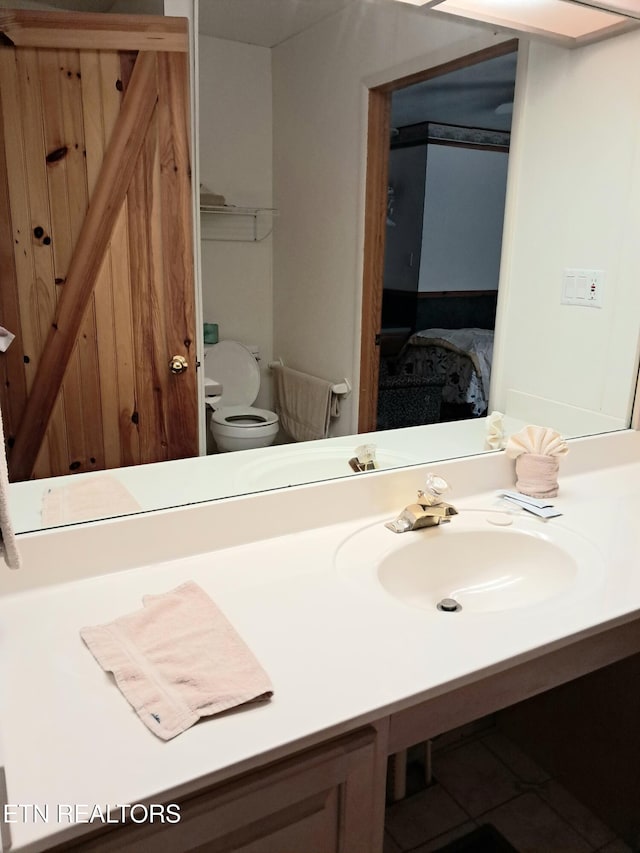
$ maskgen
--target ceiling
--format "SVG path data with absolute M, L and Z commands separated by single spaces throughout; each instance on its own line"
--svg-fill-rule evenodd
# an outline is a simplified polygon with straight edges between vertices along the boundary
M 200 0 L 198 8 L 200 34 L 271 48 L 326 18 L 334 14 L 353 2 L 362 2 L 362 0 Z M 0 7 L 12 8 L 55 9 L 75 11 L 110 13 L 163 14 L 163 0 L 0 0 Z M 376 2 L 379 0 L 365 0 L 365 2 Z
M 505 107 L 496 114 L 496 107 L 513 103 L 517 54 L 513 53 L 471 66 L 394 93 L 392 111 L 392 124 L 398 127 L 428 120 L 498 130 L 510 130 L 512 113 Z M 352 3 L 363 0 L 201 0 L 199 7 L 199 33 L 240 42 L 268 47 L 273 47 Z
M 341 10 L 356 0 L 201 0 L 199 7 L 199 30 L 201 34 L 267 47 L 273 47 Z
M 495 130 L 510 130 L 512 116 L 508 105 L 512 105 L 514 94 L 517 53 L 512 53 L 449 73 L 398 91 L 393 93 L 391 123 L 395 128 L 428 121 Z
M 509 130 L 511 122 L 510 112 L 496 113 L 496 107 L 513 102 L 516 54 L 511 54 L 447 74 L 393 93 L 392 125 L 398 127 L 425 121 L 431 121 L 500 130 Z M 271 48 L 314 25 L 353 3 L 376 2 L 381 0 L 199 0 L 199 30 L 201 34 Z M 96 12 L 162 13 L 164 0 L 0 0 L 0 7 L 49 8 Z

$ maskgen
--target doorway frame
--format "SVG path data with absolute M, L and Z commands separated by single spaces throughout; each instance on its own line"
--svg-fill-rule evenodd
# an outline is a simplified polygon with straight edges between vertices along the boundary
M 358 433 L 374 432 L 376 428 L 379 370 L 379 348 L 378 337 L 381 325 L 387 206 L 387 194 L 392 95 L 396 91 L 518 50 L 519 40 L 515 38 L 399 78 L 369 89 L 368 104 L 367 160 L 365 194 L 364 241 L 361 326 L 360 374 L 358 426 Z

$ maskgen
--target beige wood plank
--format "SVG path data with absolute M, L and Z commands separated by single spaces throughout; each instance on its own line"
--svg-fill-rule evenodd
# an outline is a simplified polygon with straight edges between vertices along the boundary
M 128 200 L 126 199 L 113 236 L 111 246 L 111 265 L 114 285 L 113 292 L 113 305 L 117 362 L 118 399 L 117 412 L 122 465 L 138 464 L 141 460 L 140 449 L 140 436 L 136 415 L 136 372 L 138 367 L 135 353 L 130 270 L 128 218 Z M 103 104 L 105 132 L 111 133 L 120 107 L 121 92 L 126 92 L 136 57 L 130 54 L 107 54 L 103 52 L 101 56 L 103 85 Z
M 0 119 L 0 280 L 3 284 L 0 288 L 0 318 L 3 325 L 17 336 L 6 351 L 0 355 L 0 408 L 2 412 L 5 441 L 10 447 L 19 424 L 26 401 L 27 392 L 22 353 L 23 349 L 16 264 L 13 249 L 14 243 L 4 141 L 4 123 Z M 3 113 L 1 75 L 0 71 L 0 117 Z
M 95 312 L 95 329 L 100 392 L 98 410 L 101 415 L 103 443 L 103 464 L 105 468 L 118 467 L 121 463 L 121 452 L 119 420 L 117 353 L 114 328 L 112 256 L 121 246 L 112 239 L 99 272 L 93 297 Z M 109 63 L 117 69 L 119 64 L 116 52 L 79 51 L 82 95 L 82 119 L 84 143 L 86 154 L 86 170 L 87 192 L 91 195 L 97 182 L 104 155 L 121 103 L 121 96 L 116 87 L 117 72 L 110 81 L 111 91 L 106 90 L 101 66 Z M 105 106 L 105 102 L 115 101 L 115 108 Z
M 173 355 L 184 355 L 189 365 L 186 372 L 178 375 L 169 374 L 166 403 L 169 443 L 172 459 L 198 455 L 198 420 L 196 379 L 194 266 L 192 232 L 192 200 L 190 152 L 189 147 L 188 68 L 186 55 L 165 53 L 158 56 L 158 121 L 161 185 L 161 214 L 165 304 L 166 349 L 163 356 L 166 364 Z
M 23 372 L 28 393 L 37 369 L 41 348 L 39 323 L 37 319 L 37 291 L 35 287 L 34 244 L 31 227 L 31 214 L 29 202 L 29 184 L 27 178 L 27 163 L 21 98 L 16 51 L 5 49 L 0 51 L 0 75 L 3 103 L 3 129 L 5 137 L 5 152 L 7 160 L 7 176 L 13 233 L 11 244 L 13 248 L 17 281 L 22 341 Z M 46 473 L 49 469 L 49 446 L 47 441 L 40 452 L 40 469 Z
M 79 51 L 58 51 L 62 114 L 62 129 L 64 136 L 64 144 L 67 150 L 64 159 L 67 176 L 67 189 L 69 222 L 73 245 L 75 244 L 85 218 L 88 205 L 86 150 L 84 135 L 84 107 L 82 93 L 81 65 Z
M 132 419 L 135 407 L 135 364 L 130 292 L 126 200 L 116 223 L 105 261 L 101 269 L 95 291 L 97 336 L 100 370 L 101 405 L 104 434 L 105 467 L 110 468 L 139 463 L 139 439 L 137 426 Z M 110 51 L 82 51 L 81 56 L 82 78 L 83 83 L 85 134 L 89 189 L 93 191 L 105 151 L 118 115 L 122 101 L 121 66 L 119 53 Z
M 0 32 L 4 37 L 4 44 L 29 47 L 44 47 L 66 49 L 140 50 L 188 52 L 188 24 L 185 18 L 144 15 L 111 15 L 76 12 L 50 12 L 11 10 L 0 10 Z
M 30 301 L 36 302 L 36 294 L 33 284 L 35 277 L 33 252 L 34 246 L 31 229 L 31 216 L 29 204 L 29 188 L 27 178 L 26 153 L 23 132 L 21 97 L 15 51 L 4 49 L 0 51 L 0 75 L 3 111 L 2 115 L 7 163 L 7 176 L 13 231 L 12 245 L 14 253 L 22 329 L 25 379 L 28 392 L 32 384 L 41 351 L 39 323 L 35 314 L 30 308 Z
M 126 219 L 124 223 L 123 244 L 123 251 L 113 258 L 114 273 L 118 281 L 127 282 L 127 288 L 117 288 L 114 294 L 114 308 L 116 319 L 116 333 L 119 356 L 118 374 L 121 406 L 120 413 L 120 424 L 123 464 L 134 464 L 142 461 L 137 396 L 138 379 L 137 374 L 139 367 L 134 339 L 135 331 L 133 312 L 133 285 L 131 279 L 131 260 L 129 252 L 129 225 L 128 218 L 129 202 L 127 198 L 124 205 Z M 119 55 L 119 64 L 120 70 L 119 85 L 126 93 L 137 55 L 130 51 L 121 51 Z M 142 366 L 146 363 L 146 354 L 142 354 Z
M 157 115 L 155 111 L 142 154 L 138 162 L 128 195 L 128 213 L 133 322 L 137 369 L 136 374 L 136 414 L 140 438 L 141 462 L 156 462 L 168 459 L 168 436 L 165 409 L 168 380 L 168 360 L 163 364 L 165 329 L 161 236 L 159 232 L 160 217 L 159 168 L 157 141 Z
M 29 401 L 39 373 L 46 366 L 49 355 L 43 356 L 56 305 L 56 291 L 52 239 L 46 168 L 46 148 L 44 136 L 43 110 L 38 52 L 32 49 L 16 50 L 16 64 L 24 150 L 26 198 L 29 212 L 28 234 L 33 256 L 33 270 L 31 279 L 19 282 L 28 309 L 20 311 L 24 323 L 29 311 L 31 325 L 38 330 L 37 351 L 26 355 L 34 364 L 27 403 L 16 440 L 28 424 Z M 60 401 L 50 422 L 46 437 L 49 447 L 49 467 L 44 476 L 67 469 L 68 450 L 65 421 L 64 401 Z M 14 444 L 10 457 L 16 452 Z M 12 211 L 15 202 L 12 196 Z
M 124 91 L 127 89 L 136 59 L 137 53 L 133 51 L 120 51 L 119 55 L 120 59 L 120 83 Z
M 34 277 L 32 285 L 35 289 L 32 299 L 33 323 L 39 327 L 39 347 L 33 358 L 38 365 L 55 310 L 56 299 L 55 274 L 46 165 L 47 152 L 44 134 L 44 122 L 40 83 L 40 72 L 37 51 L 28 49 L 16 52 L 23 135 L 24 153 L 26 165 L 27 202 L 29 209 L 29 231 L 34 261 Z
M 125 196 L 156 100 L 155 54 L 141 53 L 137 59 L 131 81 L 119 115 L 82 230 L 46 345 L 50 357 L 44 370 L 38 373 L 25 410 L 24 425 L 16 438 L 11 461 L 14 477 L 21 479 L 29 477 L 66 368 L 73 350 L 76 333 L 95 285 L 115 221 Z
M 48 199 L 50 215 L 55 287 L 53 294 L 55 306 L 64 287 L 74 248 L 71 226 L 69 199 L 69 179 L 67 165 L 69 146 L 64 126 L 63 101 L 70 94 L 62 91 L 64 77 L 63 58 L 57 50 L 42 49 L 37 52 L 43 114 L 43 127 Z M 67 367 L 61 389 L 64 406 L 64 425 L 68 455 L 59 468 L 51 471 L 51 476 L 86 470 L 84 463 L 86 456 L 82 399 L 83 392 L 79 353 L 76 345 Z M 43 365 L 46 364 L 47 352 L 43 356 Z
M 89 198 L 93 194 L 98 178 L 106 146 L 103 122 L 103 111 L 100 107 L 102 81 L 100 64 L 101 60 L 101 54 L 92 50 L 81 50 L 79 54 L 83 107 L 83 132 L 86 151 L 87 173 L 87 190 Z
M 73 251 L 68 199 L 67 161 L 68 151 L 63 123 L 59 65 L 61 59 L 57 51 L 51 50 L 38 50 L 37 55 L 43 113 L 43 127 L 46 164 L 45 169 L 48 191 L 48 196 L 55 281 L 59 284 L 53 291 L 53 300 L 57 303 L 57 292 L 65 279 Z
M 67 152 L 64 158 L 67 178 L 68 218 L 73 248 L 77 246 L 88 205 L 87 173 L 83 121 L 83 106 L 80 59 L 78 51 L 59 51 L 59 65 L 63 131 Z M 83 425 L 82 457 L 76 457 L 81 463 L 80 471 L 102 470 L 105 466 L 96 321 L 95 294 L 92 295 L 80 329 L 77 346 L 80 385 L 79 404 Z
M 391 95 L 372 88 L 369 95 L 369 110 L 365 218 L 365 234 L 362 305 L 359 416 L 358 428 L 360 432 L 368 432 L 376 429 L 379 367 L 379 348 L 374 341 L 381 325 L 388 179 L 388 145 L 390 126 Z
M 40 479 L 55 476 L 61 471 L 65 473 L 70 473 L 68 467 L 68 448 L 66 442 L 66 432 L 60 431 L 54 438 L 60 435 L 63 442 L 60 446 L 54 445 L 55 453 L 50 452 L 52 441 L 50 433 L 47 440 L 42 442 L 33 470 L 33 479 Z M 59 393 L 55 403 L 50 423 L 50 432 L 52 423 L 64 425 L 66 419 L 63 393 Z
M 134 333 L 130 272 L 128 202 L 125 202 L 122 213 L 116 224 L 112 240 L 111 268 L 113 281 L 118 285 L 113 292 L 113 311 L 117 359 L 118 405 L 117 410 L 120 450 L 120 465 L 139 464 L 141 460 L 140 437 L 136 413 L 136 375 L 137 367 L 133 337 Z

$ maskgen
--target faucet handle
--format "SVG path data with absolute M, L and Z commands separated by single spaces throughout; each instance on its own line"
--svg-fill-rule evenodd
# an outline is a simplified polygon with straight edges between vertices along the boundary
M 359 462 L 364 465 L 370 465 L 377 468 L 376 451 L 376 445 L 372 443 L 357 446 L 354 452 Z
M 448 492 L 451 488 L 447 481 L 442 477 L 432 472 L 428 472 L 426 477 L 425 486 L 425 490 L 418 490 L 418 497 L 425 505 L 434 506 L 442 502 L 442 496 Z
M 379 468 L 376 458 L 376 444 L 365 444 L 357 447 L 354 452 L 355 456 L 349 460 L 349 464 L 353 471 L 358 472 L 362 472 L 375 470 Z

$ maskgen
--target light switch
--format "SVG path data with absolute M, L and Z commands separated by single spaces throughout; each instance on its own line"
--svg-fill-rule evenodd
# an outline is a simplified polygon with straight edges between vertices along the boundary
M 572 275 L 565 274 L 564 295 L 568 300 L 574 300 L 576 293 L 576 277 Z
M 564 269 L 561 302 L 563 304 L 597 308 L 602 308 L 603 300 L 603 292 L 605 277 L 605 272 L 601 270 L 577 269 Z

